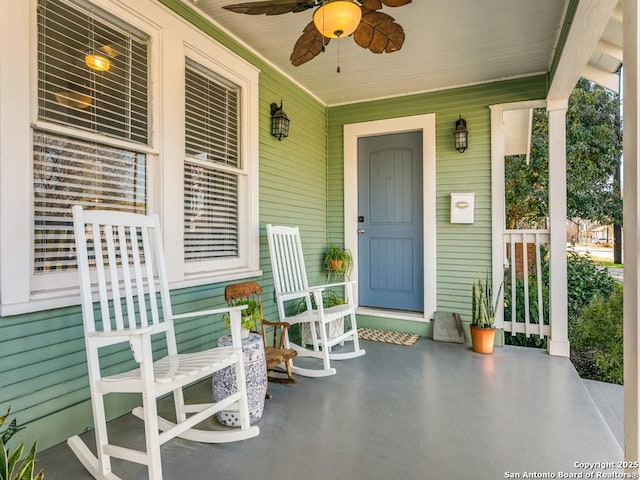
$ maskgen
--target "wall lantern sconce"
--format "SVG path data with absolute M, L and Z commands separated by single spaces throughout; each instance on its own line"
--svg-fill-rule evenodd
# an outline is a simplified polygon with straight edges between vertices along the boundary
M 276 103 L 272 103 L 270 107 L 271 109 L 271 134 L 280 141 L 287 137 L 288 137 L 289 131 L 290 120 L 285 113 L 282 108 L 282 99 L 279 107 Z
M 468 143 L 468 133 L 466 121 L 461 117 L 456 121 L 455 126 L 454 136 L 455 142 L 455 147 L 459 153 L 463 153 L 467 149 Z

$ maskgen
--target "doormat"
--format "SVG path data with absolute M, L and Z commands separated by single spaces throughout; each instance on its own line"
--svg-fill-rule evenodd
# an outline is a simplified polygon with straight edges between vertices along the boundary
M 406 333 L 388 331 L 376 329 L 363 328 L 359 328 L 358 331 L 359 338 L 374 341 L 388 343 L 405 346 L 412 346 L 417 342 L 420 337 L 421 336 L 412 334 Z

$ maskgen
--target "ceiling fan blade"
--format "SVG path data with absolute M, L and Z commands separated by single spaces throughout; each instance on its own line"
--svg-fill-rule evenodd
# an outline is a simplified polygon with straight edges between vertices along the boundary
M 382 8 L 382 4 L 381 0 L 362 0 L 361 3 L 364 8 L 368 10 L 379 10 Z
M 392 7 L 398 7 L 406 5 L 412 2 L 412 0 L 382 0 L 382 2 L 385 6 Z
M 224 9 L 237 13 L 252 15 L 278 15 L 286 13 L 297 13 L 314 7 L 315 3 L 313 0 L 308 1 L 294 0 L 269 0 L 265 1 L 243 3 L 223 6 Z
M 375 11 L 371 11 L 364 14 L 361 21 L 353 36 L 356 43 L 363 48 L 369 49 L 372 53 L 392 53 L 401 49 L 405 39 L 405 35 L 402 26 L 396 23 L 394 18 L 381 12 Z
M 378 10 L 382 9 L 383 5 L 390 7 L 398 7 L 403 6 L 412 2 L 412 0 L 360 0 L 361 5 L 368 10 Z
M 305 28 L 302 35 L 297 41 L 291 54 L 290 59 L 293 66 L 299 66 L 311 60 L 323 51 L 323 46 L 329 43 L 330 39 L 323 36 L 317 29 L 312 20 Z

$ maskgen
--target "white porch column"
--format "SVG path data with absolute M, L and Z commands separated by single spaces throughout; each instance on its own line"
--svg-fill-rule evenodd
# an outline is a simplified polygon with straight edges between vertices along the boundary
M 640 293 L 639 284 L 639 260 L 640 228 L 638 187 L 640 180 L 638 165 L 638 145 L 639 131 L 638 112 L 639 108 L 638 81 L 638 44 L 640 35 L 638 29 L 638 1 L 625 1 L 623 16 L 623 41 L 624 45 L 623 62 L 624 136 L 623 140 L 624 164 L 624 188 L 623 192 L 624 204 L 623 240 L 624 250 L 623 258 L 624 264 L 624 447 L 625 460 L 633 462 L 640 460 L 639 421 L 640 401 L 639 389 L 640 357 L 638 324 L 640 316 L 638 297 Z
M 547 108 L 549 119 L 549 190 L 550 240 L 550 326 L 551 334 L 548 350 L 551 355 L 569 357 L 567 290 L 566 226 L 566 114 L 569 100 L 564 100 L 552 100 L 547 103 Z

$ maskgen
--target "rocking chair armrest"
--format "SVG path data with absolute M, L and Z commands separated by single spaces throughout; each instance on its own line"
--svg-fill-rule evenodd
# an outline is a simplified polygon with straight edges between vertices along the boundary
M 287 322 L 279 322 L 281 321 L 276 322 L 265 320 L 261 320 L 264 325 L 276 327 L 280 327 L 284 329 L 286 329 L 290 328 L 291 324 Z
M 233 311 L 239 311 L 247 308 L 247 305 L 242 305 L 238 306 L 220 308 L 198 311 L 179 314 L 175 314 L 171 317 L 175 320 L 178 319 L 192 318 L 212 315 L 229 313 Z
M 129 329 L 93 332 L 87 332 L 86 337 L 89 342 L 99 348 L 120 343 L 128 342 L 135 360 L 137 363 L 141 363 L 142 359 L 141 351 L 143 344 L 151 345 L 151 336 L 158 333 L 163 332 L 168 330 L 168 323 L 164 323 L 158 325 L 143 327 L 129 330 Z
M 161 331 L 165 331 L 166 328 L 163 324 L 160 328 L 151 326 L 139 328 L 132 330 L 127 329 L 121 330 L 89 332 L 85 335 L 90 338 L 101 339 L 113 339 L 133 337 L 139 336 L 138 337 L 157 333 Z
M 323 289 L 342 286 L 352 286 L 357 284 L 357 281 L 353 280 L 346 280 L 346 281 L 327 284 L 310 287 L 309 290 L 319 289 Z
M 322 285 L 321 287 L 313 287 L 301 290 L 292 291 L 290 292 L 277 294 L 281 301 L 295 300 L 304 296 L 308 293 L 321 292 L 325 289 Z

